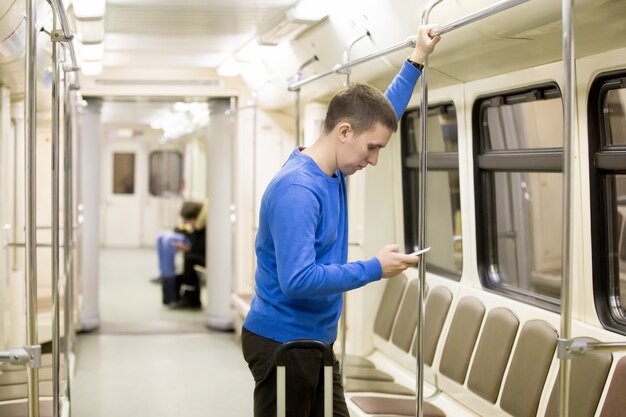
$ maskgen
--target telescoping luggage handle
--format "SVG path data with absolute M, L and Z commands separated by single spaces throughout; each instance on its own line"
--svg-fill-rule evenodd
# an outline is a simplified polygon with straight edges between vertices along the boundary
M 282 344 L 277 351 L 277 417 L 286 417 L 286 367 L 287 351 L 293 349 L 317 349 L 323 354 L 324 374 L 324 417 L 331 417 L 333 414 L 333 353 L 330 347 L 322 342 L 313 340 L 297 340 Z

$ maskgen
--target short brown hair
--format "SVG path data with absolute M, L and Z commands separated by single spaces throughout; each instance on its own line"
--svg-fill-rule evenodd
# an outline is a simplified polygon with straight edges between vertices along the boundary
M 334 129 L 336 125 L 342 122 L 349 122 L 356 134 L 359 134 L 370 129 L 378 122 L 394 133 L 397 129 L 398 123 L 396 114 L 390 102 L 383 94 L 380 90 L 365 84 L 354 84 L 337 92 L 331 100 L 327 111 L 324 123 L 324 133 L 328 134 Z
M 182 206 L 180 213 L 181 217 L 186 220 L 195 220 L 198 216 L 202 207 L 202 204 L 197 202 L 191 201 L 185 201 Z

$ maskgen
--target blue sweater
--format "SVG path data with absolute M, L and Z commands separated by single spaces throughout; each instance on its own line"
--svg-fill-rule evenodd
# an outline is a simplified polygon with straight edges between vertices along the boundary
M 298 339 L 314 339 L 329 344 L 336 340 L 337 324 L 342 308 L 342 293 L 380 279 L 382 275 L 382 268 L 376 256 L 368 260 L 347 263 L 348 245 L 347 197 L 345 175 L 337 170 L 334 177 L 327 176 L 310 157 L 295 149 L 287 161 L 268 186 L 261 201 L 259 227 L 256 239 L 257 266 L 255 295 L 243 326 L 251 332 L 282 343 Z M 403 114 L 421 71 L 405 62 L 403 67 L 384 94 L 390 100 L 398 118 Z

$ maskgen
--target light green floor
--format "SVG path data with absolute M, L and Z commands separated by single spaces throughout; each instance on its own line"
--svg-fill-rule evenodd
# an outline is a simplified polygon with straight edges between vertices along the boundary
M 211 417 L 230 416 L 243 417 L 252 415 L 253 381 L 232 333 L 213 332 L 205 329 L 203 311 L 170 311 L 160 305 L 160 288 L 148 282 L 149 278 L 157 274 L 155 252 L 146 250 L 104 250 L 101 256 L 100 310 L 102 324 L 99 331 L 78 336 L 76 371 L 72 384 L 72 417 L 79 417 Z

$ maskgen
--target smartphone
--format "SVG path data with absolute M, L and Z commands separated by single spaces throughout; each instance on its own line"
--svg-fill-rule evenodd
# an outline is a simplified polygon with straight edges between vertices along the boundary
M 418 256 L 429 251 L 430 251 L 431 247 L 426 247 L 426 248 L 419 250 L 415 252 L 408 254 L 411 256 Z

